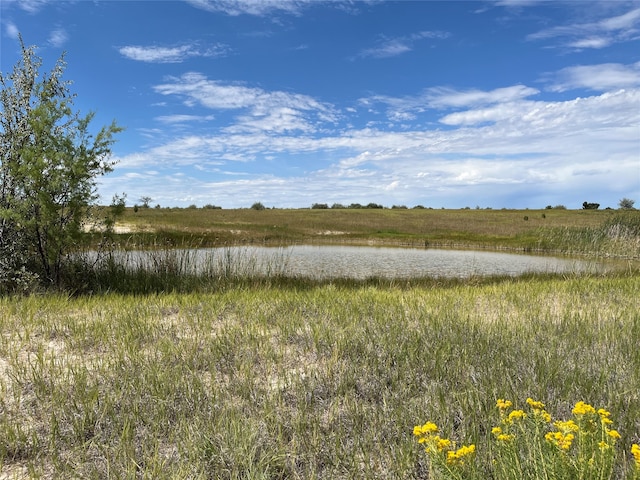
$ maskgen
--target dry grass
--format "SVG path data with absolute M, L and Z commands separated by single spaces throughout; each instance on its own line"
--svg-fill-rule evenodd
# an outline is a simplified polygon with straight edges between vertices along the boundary
M 0 365 L 0 475 L 18 478 L 319 478 L 424 478 L 427 461 L 413 439 L 412 426 L 431 418 L 460 442 L 479 441 L 490 433 L 485 430 L 498 397 L 522 402 L 529 396 L 545 400 L 550 410 L 565 414 L 578 399 L 609 408 L 622 435 L 622 448 L 638 442 L 640 410 L 640 358 L 636 343 L 640 330 L 640 281 L 637 276 L 617 277 L 512 280 L 495 283 L 424 288 L 340 287 L 330 284 L 309 288 L 250 288 L 207 294 L 135 296 L 118 295 L 72 298 L 53 296 L 0 299 Z M 491 464 L 488 452 L 479 452 L 478 461 L 489 470 Z
M 535 247 L 540 229 L 577 228 L 591 228 L 599 226 L 611 216 L 613 211 L 531 210 L 442 210 L 420 209 L 300 209 L 296 210 L 270 209 L 259 211 L 249 209 L 227 210 L 201 209 L 140 209 L 136 212 L 128 208 L 121 225 L 143 232 L 154 231 L 192 236 L 208 244 L 274 243 L 327 242 L 368 242 L 443 245 L 477 245 L 515 247 Z

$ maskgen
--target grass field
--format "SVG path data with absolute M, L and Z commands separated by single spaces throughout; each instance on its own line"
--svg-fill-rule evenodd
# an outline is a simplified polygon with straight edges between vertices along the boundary
M 294 210 L 270 209 L 258 211 L 250 209 L 225 210 L 205 209 L 161 209 L 141 208 L 136 212 L 130 207 L 118 223 L 118 242 L 148 243 L 157 242 L 178 245 L 221 246 L 225 245 L 323 243 L 377 244 L 413 246 L 482 248 L 597 254 L 640 257 L 640 211 L 547 209 L 543 210 L 442 210 L 420 209 L 303 209 Z
M 413 436 L 413 426 L 432 420 L 456 442 L 477 444 L 474 478 L 495 478 L 490 432 L 499 419 L 495 400 L 506 397 L 521 407 L 529 396 L 546 403 L 551 414 L 564 419 L 579 399 L 609 410 L 620 435 L 613 478 L 632 478 L 631 446 L 640 442 L 640 276 L 635 268 L 607 275 L 535 276 L 444 281 L 423 279 L 413 282 L 335 280 L 318 283 L 302 279 L 230 277 L 203 287 L 166 270 L 121 276 L 121 271 L 107 273 L 126 287 L 110 293 L 74 295 L 56 293 L 0 299 L 0 478 L 380 479 L 415 479 L 428 477 L 429 460 Z M 174 233 L 177 240 L 209 235 L 243 237 L 243 242 L 274 241 L 266 233 L 280 229 L 286 241 L 319 241 L 329 235 L 365 242 L 431 241 L 439 230 L 448 243 L 459 231 L 464 244 L 500 248 L 524 248 L 523 237 L 550 250 L 637 258 L 636 212 L 522 211 L 433 211 L 429 210 L 327 211 L 223 211 L 142 209 L 128 212 L 122 223 L 132 228 Z M 246 238 L 229 230 L 254 232 Z
M 497 414 L 494 407 L 497 397 L 521 403 L 529 396 L 545 401 L 550 411 L 565 415 L 578 399 L 609 409 L 621 434 L 621 453 L 640 438 L 640 280 L 637 275 L 600 278 L 533 279 L 433 288 L 338 287 L 330 284 L 309 289 L 275 288 L 231 289 L 222 293 L 144 296 L 112 295 L 74 298 L 55 296 L 4 299 L 0 301 L 0 395 L 0 471 L 10 478 L 132 478 L 425 478 L 428 462 L 411 435 L 413 426 L 431 418 L 460 442 L 486 443 Z M 489 451 L 480 449 L 476 460 L 490 473 Z M 620 469 L 630 459 L 619 457 Z

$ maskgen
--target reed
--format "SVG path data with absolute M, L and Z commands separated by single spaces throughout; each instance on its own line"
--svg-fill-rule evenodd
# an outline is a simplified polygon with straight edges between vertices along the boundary
M 624 258 L 640 258 L 640 211 L 625 211 L 609 215 L 600 225 L 588 227 L 584 226 L 580 227 L 561 227 L 549 229 L 540 232 L 540 244 L 544 245 L 546 249 L 565 252 Z

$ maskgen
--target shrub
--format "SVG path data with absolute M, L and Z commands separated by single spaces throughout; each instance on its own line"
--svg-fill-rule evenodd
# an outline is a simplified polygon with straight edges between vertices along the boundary
M 631 199 L 626 198 L 622 198 L 619 202 L 619 207 L 622 209 L 633 209 L 634 207 L 635 201 Z
M 20 36 L 21 58 L 9 74 L 0 73 L 0 236 L 0 283 L 17 276 L 30 282 L 37 278 L 51 286 L 59 286 L 62 273 L 71 252 L 81 240 L 83 228 L 97 200 L 96 189 L 97 178 L 111 171 L 116 162 L 111 159 L 111 147 L 114 142 L 114 136 L 122 130 L 115 122 L 92 133 L 89 128 L 94 116 L 93 112 L 83 117 L 73 110 L 74 95 L 69 90 L 69 82 L 62 79 L 66 64 L 62 56 L 48 75 L 39 73 L 43 60 L 35 55 L 35 47 L 26 47 Z M 93 219 L 93 223 L 105 223 L 106 219 Z
M 590 210 L 597 210 L 600 206 L 600 204 L 598 203 L 590 203 L 585 201 L 582 205 L 583 209 Z
M 256 202 L 252 204 L 251 209 L 261 211 L 261 210 L 265 210 L 267 208 L 260 202 Z

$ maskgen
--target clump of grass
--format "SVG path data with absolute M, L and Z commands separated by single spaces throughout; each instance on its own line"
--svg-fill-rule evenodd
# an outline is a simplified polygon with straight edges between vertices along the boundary
M 640 258 L 640 211 L 626 211 L 616 213 L 609 216 L 598 226 L 569 226 L 541 229 L 539 243 L 542 248 L 564 252 L 626 258 Z
M 273 257 L 260 260 L 251 247 L 229 247 L 218 249 L 176 248 L 170 246 L 153 244 L 131 249 L 116 248 L 101 252 L 91 251 L 77 254 L 67 265 L 62 287 L 76 294 L 106 292 L 146 294 L 172 291 L 177 292 L 209 291 L 226 288 L 232 285 L 260 285 L 284 279 L 288 258 L 284 250 L 274 250 Z

